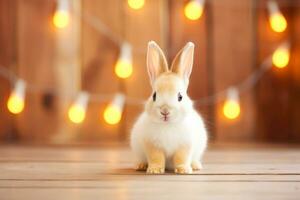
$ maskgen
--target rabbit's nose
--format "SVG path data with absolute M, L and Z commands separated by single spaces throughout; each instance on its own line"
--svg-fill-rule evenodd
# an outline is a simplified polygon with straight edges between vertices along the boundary
M 160 113 L 165 116 L 169 115 L 170 113 L 168 108 L 164 106 L 160 108 Z

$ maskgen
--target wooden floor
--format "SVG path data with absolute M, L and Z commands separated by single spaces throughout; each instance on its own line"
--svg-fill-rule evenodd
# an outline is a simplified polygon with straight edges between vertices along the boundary
M 163 175 L 145 175 L 145 173 L 132 170 L 132 160 L 129 149 L 125 147 L 120 148 L 72 147 L 50 147 L 0 146 L 0 200 L 31 199 L 47 200 L 58 199 L 70 200 L 85 199 L 109 200 L 113 199 L 120 200 L 136 199 L 140 200 L 149 199 L 247 199 L 255 200 L 260 199 L 300 199 L 300 148 L 265 147 L 246 148 L 221 146 L 211 147 L 205 155 L 204 169 L 196 174 L 190 175 L 175 175 L 171 173 Z

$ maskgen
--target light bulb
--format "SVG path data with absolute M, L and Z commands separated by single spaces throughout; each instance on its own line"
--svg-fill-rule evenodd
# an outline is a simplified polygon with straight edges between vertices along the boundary
M 269 19 L 270 25 L 273 31 L 280 33 L 281 32 L 285 31 L 287 27 L 287 22 L 285 18 L 281 12 L 280 11 L 278 5 L 275 1 L 270 1 L 268 2 L 269 16 L 270 14 Z
M 184 12 L 186 17 L 191 20 L 197 20 L 202 16 L 204 7 L 204 0 L 190 0 L 186 5 L 184 9 Z
M 18 80 L 15 85 L 14 89 L 11 93 L 8 99 L 7 103 L 7 107 L 10 112 L 14 114 L 18 114 L 22 112 L 24 110 L 25 102 L 24 97 L 25 99 L 25 82 L 21 80 Z
M 122 44 L 120 52 L 120 55 L 116 63 L 115 68 L 115 72 L 118 77 L 123 79 L 128 78 L 132 75 L 133 70 L 132 63 L 132 55 L 131 48 L 130 44 L 129 44 L 125 42 L 125 43 Z
M 278 47 L 274 52 L 272 56 L 272 62 L 275 67 L 279 68 L 283 68 L 287 66 L 289 62 L 290 58 L 289 44 L 287 43 Z
M 68 116 L 70 120 L 71 121 L 78 124 L 83 122 L 85 118 L 87 105 L 88 103 L 89 96 L 88 93 L 84 92 L 81 92 L 78 96 L 76 100 L 71 106 L 68 111 Z
M 240 106 L 239 102 L 238 91 L 236 89 L 232 88 L 228 90 L 227 98 L 225 102 L 224 101 L 223 109 L 223 113 L 226 118 L 231 119 L 235 119 L 239 117 L 240 113 Z
M 145 2 L 145 0 L 129 0 L 127 1 L 129 6 L 129 7 L 136 10 L 140 9 L 144 6 Z
M 57 8 L 54 14 L 53 19 L 53 23 L 55 26 L 56 27 L 61 29 L 67 27 L 69 25 L 70 21 L 69 4 L 68 0 L 58 0 L 57 4 Z
M 123 94 L 117 94 L 114 99 L 106 108 L 103 114 L 103 115 L 105 122 L 111 125 L 114 125 L 119 123 L 122 117 L 123 108 L 124 106 L 125 98 Z

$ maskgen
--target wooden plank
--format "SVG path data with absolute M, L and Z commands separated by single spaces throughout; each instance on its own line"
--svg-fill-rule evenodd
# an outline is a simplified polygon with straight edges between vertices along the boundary
M 11 148 L 1 148 L 0 151 L 2 157 L 0 161 L 0 179 L 5 180 L 102 180 L 103 176 L 112 175 L 117 176 L 144 175 L 144 172 L 137 172 L 133 170 L 133 162 L 131 152 L 126 148 L 103 149 L 51 148 L 19 148 L 13 147 Z M 299 150 L 295 149 L 274 149 L 272 148 L 268 149 L 246 150 L 240 149 L 239 151 L 218 149 L 213 148 L 206 153 L 204 159 L 204 169 L 194 173 L 200 175 L 271 175 L 297 175 L 295 178 L 300 176 L 300 165 Z M 166 176 L 173 173 L 169 172 Z
M 128 162 L 120 164 L 117 159 L 108 161 L 108 163 L 96 162 L 91 163 L 87 162 L 78 163 L 76 162 L 62 162 L 58 163 L 52 162 L 9 162 L 1 163 L 0 168 L 2 172 L 0 175 L 0 180 L 101 180 L 104 175 L 145 175 L 145 172 L 138 172 L 133 169 L 133 162 Z M 284 164 L 280 163 L 263 163 L 259 164 L 241 163 L 204 163 L 204 169 L 193 173 L 195 175 L 275 175 L 300 175 L 300 163 L 295 163 Z M 171 175 L 175 175 L 172 171 L 168 171 L 164 176 Z
M 290 67 L 281 70 L 274 67 L 268 72 L 263 77 L 259 82 L 257 88 L 257 96 L 256 105 L 258 114 L 257 115 L 257 127 L 256 138 L 259 140 L 270 140 L 283 142 L 284 141 L 291 141 L 290 109 L 289 104 L 289 98 L 290 94 L 289 90 L 291 82 L 290 79 Z M 282 33 L 277 33 L 272 30 L 269 24 L 268 18 L 269 16 L 266 6 L 267 1 L 266 0 L 258 2 L 257 15 L 258 19 L 257 30 L 257 38 L 258 48 L 257 55 L 258 61 L 257 67 L 259 67 L 259 63 L 263 62 L 264 59 L 272 54 L 275 49 L 283 42 L 290 38 L 292 28 L 289 26 L 292 19 L 291 14 L 291 7 L 287 5 L 295 5 L 290 1 L 278 1 L 280 9 L 284 16 L 286 17 L 288 24 L 287 30 Z
M 290 139 L 295 142 L 299 142 L 300 140 L 300 126 L 299 122 L 300 116 L 300 103 L 299 105 L 300 99 L 300 67 L 299 69 L 300 63 L 300 57 L 297 55 L 300 55 L 300 25 L 299 27 L 300 19 L 300 1 L 296 1 L 293 8 L 291 8 L 292 15 L 291 28 L 292 29 L 291 38 L 293 44 L 292 47 L 292 52 L 290 64 L 291 70 L 290 69 L 291 76 L 290 78 L 292 83 L 291 84 L 290 94 L 291 96 L 289 105 L 290 105 L 289 111 L 291 114 L 290 113 L 291 127 L 291 137 Z
M 102 148 L 92 147 L 94 148 L 78 147 L 63 147 L 59 146 L 47 147 L 33 147 L 9 146 L 0 148 L 0 162 L 23 162 L 27 161 L 40 162 L 87 162 L 91 163 L 96 162 L 112 162 L 117 159 L 125 163 L 131 163 L 131 151 L 126 147 L 111 148 L 111 147 Z M 299 163 L 300 161 L 298 147 L 293 148 L 289 147 L 273 145 L 267 146 L 253 146 L 247 147 L 247 143 L 240 147 L 236 148 L 227 145 L 223 146 L 210 145 L 208 150 L 205 152 L 204 157 L 205 162 L 212 163 L 241 163 L 258 164 L 269 163 L 267 164 L 275 163 L 280 164 L 281 162 L 286 163 L 294 162 L 292 163 Z
M 133 183 L 125 181 L 114 182 L 111 184 L 103 183 L 93 187 L 64 187 L 58 188 L 54 187 L 20 188 L 0 188 L 0 195 L 6 197 L 7 200 L 21 199 L 25 197 L 32 199 L 41 199 L 49 200 L 58 198 L 71 199 L 77 198 L 88 199 L 102 198 L 109 199 L 151 199 L 155 198 L 164 199 L 181 199 L 185 198 L 192 199 L 213 199 L 254 199 L 252 198 L 259 199 L 298 199 L 299 189 L 299 182 L 273 182 L 269 183 L 262 182 L 258 182 L 254 184 L 251 182 L 235 182 L 231 183 L 205 182 L 197 182 L 196 184 L 191 182 L 185 182 L 183 186 L 177 182 L 170 182 L 157 184 L 153 184 L 153 182 L 145 182 L 145 181 Z
M 82 14 L 83 18 L 82 23 L 82 89 L 86 90 L 92 93 L 107 94 L 113 94 L 118 92 L 119 81 L 114 72 L 114 66 L 119 54 L 119 46 L 115 42 L 115 37 L 122 38 L 122 4 L 117 0 L 106 1 L 91 0 L 87 1 L 82 1 Z M 80 135 L 80 139 L 88 141 L 103 140 L 116 140 L 118 136 L 119 125 L 112 126 L 105 123 L 102 114 L 107 104 L 109 103 L 110 99 L 103 102 L 90 102 L 85 122 L 81 126 L 84 134 Z M 102 23 L 109 31 L 104 34 L 101 30 L 97 30 L 98 26 L 102 27 Z
M 31 85 L 39 87 L 51 88 L 56 86 L 55 74 L 53 70 L 54 59 L 53 58 L 55 45 L 51 21 L 51 17 L 53 13 L 55 4 L 54 1 L 43 2 L 38 0 L 31 0 L 25 1 L 19 0 L 18 3 L 17 17 L 18 21 L 17 27 L 18 53 L 18 66 L 17 75 Z M 59 100 L 49 93 L 37 91 L 36 93 L 26 93 L 26 105 L 24 110 L 18 117 L 18 121 L 17 126 L 21 136 L 22 140 L 27 140 L 34 141 L 42 138 L 45 139 L 57 131 L 58 120 L 56 102 Z
M 10 70 L 14 71 L 14 67 L 16 63 L 16 25 L 15 27 L 16 21 L 16 1 L 12 0 L 2 0 L 0 3 L 0 68 L 4 67 L 4 70 Z M 0 116 L 0 140 L 16 140 L 16 132 L 14 129 L 14 119 L 12 114 L 10 114 L 6 108 L 6 103 L 10 92 L 11 86 L 9 81 L 6 77 L 0 76 L 0 105 L 1 109 Z
M 253 12 L 254 2 L 250 0 L 240 1 L 234 3 L 230 0 L 225 0 L 221 2 L 217 0 L 208 2 L 211 4 L 212 11 L 213 33 L 211 33 L 213 38 L 213 63 L 213 67 L 214 92 L 216 93 L 235 85 L 246 79 L 253 70 L 254 60 L 253 50 L 255 46 L 254 37 L 255 32 L 254 30 L 255 20 Z M 225 117 L 222 112 L 223 105 L 223 101 L 216 104 L 215 114 L 216 122 L 216 140 L 223 141 L 246 140 L 250 140 L 254 138 L 255 124 L 255 114 L 253 94 L 253 90 L 248 90 L 240 94 L 241 115 L 236 120 L 230 120 Z
M 45 188 L 61 188 L 68 187 L 66 188 L 79 187 L 96 187 L 106 182 L 108 187 L 109 185 L 126 180 L 131 183 L 146 182 L 159 182 L 163 183 L 174 182 L 182 183 L 191 182 L 197 183 L 204 182 L 224 182 L 222 183 L 231 182 L 300 182 L 300 175 L 240 175 L 204 175 L 206 174 L 198 175 L 180 175 L 182 176 L 167 174 L 169 175 L 143 175 L 139 174 L 133 175 L 106 175 L 101 175 L 101 179 L 93 179 L 71 180 L 48 180 L 44 179 L 30 180 L 23 179 L 18 180 L 10 179 L 4 180 L 0 180 L 0 188 L 12 187 L 13 188 L 36 188 L 40 187 Z
M 68 26 L 62 29 L 54 28 L 52 38 L 53 36 L 55 44 L 54 49 L 54 54 L 53 71 L 57 87 L 56 86 L 55 90 L 59 95 L 57 98 L 56 106 L 57 112 L 56 116 L 58 119 L 56 123 L 57 129 L 50 138 L 51 142 L 58 143 L 67 143 L 74 140 L 76 141 L 80 132 L 80 128 L 72 123 L 69 119 L 67 113 L 69 108 L 81 90 L 81 20 L 81 0 L 75 0 L 69 1 L 70 11 L 70 21 Z
M 73 147 L 69 148 L 63 147 L 20 147 L 8 146 L 0 148 L 1 159 L 0 164 L 0 196 L 10 200 L 19 199 L 24 196 L 31 199 L 41 198 L 45 199 L 70 198 L 74 197 L 87 199 L 102 198 L 104 194 L 106 199 L 139 199 L 143 198 L 178 199 L 186 198 L 193 199 L 214 199 L 218 198 L 227 199 L 237 198 L 246 199 L 264 199 L 268 198 L 277 199 L 297 199 L 300 187 L 300 168 L 299 149 L 295 148 L 269 147 L 238 149 L 228 147 L 224 149 L 213 147 L 205 154 L 205 168 L 196 175 L 176 175 L 172 173 L 161 175 L 147 175 L 143 172 L 135 172 L 132 168 L 131 154 L 127 148 L 83 148 Z

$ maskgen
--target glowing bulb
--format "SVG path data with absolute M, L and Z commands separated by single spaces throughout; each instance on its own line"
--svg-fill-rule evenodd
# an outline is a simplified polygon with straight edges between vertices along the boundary
M 188 5 L 187 3 L 184 9 L 184 12 L 186 17 L 191 20 L 197 20 L 202 16 L 203 12 L 203 10 L 204 0 L 192 0 L 188 2 Z
M 145 2 L 145 0 L 128 0 L 128 4 L 130 8 L 137 10 L 142 8 L 144 6 Z
M 228 90 L 227 98 L 223 106 L 223 113 L 226 118 L 231 119 L 236 119 L 240 114 L 240 109 L 238 93 L 236 89 L 232 88 Z
M 25 82 L 21 80 L 18 80 L 15 85 L 14 89 L 9 97 L 9 98 L 7 102 L 7 107 L 10 112 L 14 114 L 18 114 L 22 112 L 24 108 L 25 104 L 24 100 L 25 94 Z
M 117 94 L 114 99 L 106 108 L 103 115 L 105 122 L 111 125 L 114 125 L 119 123 L 122 117 L 122 113 L 125 100 L 125 98 L 123 94 Z
M 69 108 L 68 115 L 70 120 L 75 123 L 82 123 L 85 118 L 85 109 L 82 107 L 77 105 L 73 105 Z
M 57 8 L 54 14 L 53 19 L 53 23 L 55 26 L 56 27 L 61 29 L 67 27 L 69 25 L 70 19 L 69 8 L 69 4 L 68 0 L 58 0 Z
M 132 57 L 131 46 L 127 43 L 125 42 L 121 47 L 120 54 L 119 58 L 115 66 L 115 72 L 118 77 L 123 79 L 128 78 L 132 75 L 133 70 L 132 63 Z
M 119 123 L 121 119 L 121 110 L 117 107 L 113 105 L 109 105 L 105 110 L 104 114 L 104 118 L 107 123 L 113 125 Z
M 275 1 L 269 1 L 268 5 L 269 13 L 270 13 L 269 20 L 272 30 L 279 33 L 285 31 L 287 27 L 287 22 L 285 18 L 281 12 L 280 11 L 278 5 Z
M 88 102 L 89 97 L 88 93 L 84 92 L 81 92 L 78 96 L 76 100 L 69 109 L 68 112 L 68 116 L 71 121 L 78 124 L 83 122 L 85 118 L 86 114 L 86 110 Z
M 289 44 L 286 44 L 282 45 L 275 50 L 272 56 L 272 62 L 275 67 L 279 68 L 283 68 L 287 66 L 289 62 L 290 59 Z

